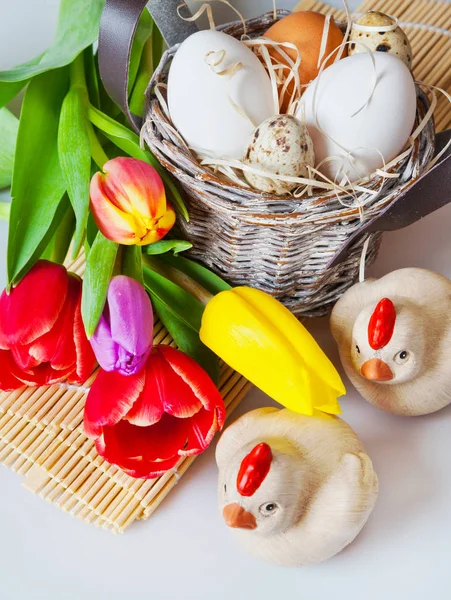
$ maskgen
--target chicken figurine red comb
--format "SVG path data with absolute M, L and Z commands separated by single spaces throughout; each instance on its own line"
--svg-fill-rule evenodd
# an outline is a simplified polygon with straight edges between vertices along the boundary
M 272 452 L 270 446 L 266 443 L 260 443 L 253 448 L 250 453 L 245 456 L 241 463 L 237 478 L 237 491 L 243 496 L 252 496 L 260 486 L 268 473 L 272 462 Z
M 387 298 L 383 298 L 376 306 L 370 318 L 368 326 L 368 341 L 371 348 L 375 350 L 379 350 L 388 344 L 393 335 L 396 318 L 396 310 L 392 301 Z
M 216 457 L 219 470 L 219 504 L 225 523 L 231 528 L 240 544 L 253 556 L 283 566 L 301 566 L 321 562 L 335 555 L 352 542 L 367 521 L 376 501 L 378 489 L 377 477 L 371 462 L 355 432 L 340 418 L 317 411 L 313 416 L 295 413 L 287 409 L 261 408 L 250 412 L 241 417 L 224 432 L 217 446 Z
M 429 414 L 441 409 L 451 403 L 451 370 L 449 366 L 451 343 L 451 282 L 443 276 L 427 270 L 415 268 L 407 268 L 392 272 L 378 280 L 370 280 L 357 284 L 344 293 L 334 308 L 331 317 L 331 329 L 338 346 L 341 361 L 350 380 L 365 399 L 376 407 L 394 414 L 410 416 Z

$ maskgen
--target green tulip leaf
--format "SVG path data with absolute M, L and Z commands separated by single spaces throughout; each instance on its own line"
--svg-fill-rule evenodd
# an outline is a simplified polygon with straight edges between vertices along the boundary
M 122 268 L 121 270 L 122 274 L 132 278 L 139 282 L 144 287 L 143 273 L 142 252 L 140 246 L 124 246 L 122 249 Z
M 12 99 L 16 97 L 22 89 L 27 85 L 28 81 L 27 79 L 21 81 L 7 82 L 0 82 L 0 107 L 2 107 L 9 103 Z M 43 55 L 34 58 L 23 65 L 34 65 L 38 64 L 41 59 Z
M 209 292 L 214 295 L 226 290 L 232 289 L 230 285 L 220 277 L 202 265 L 185 257 L 177 256 L 169 254 L 165 254 L 158 259 L 176 268 L 190 277 Z
M 14 98 L 15 98 L 26 84 L 28 82 L 24 81 L 22 82 L 18 82 L 8 83 L 0 82 L 0 107 L 4 107 L 6 105 Z
M 152 36 L 152 54 L 154 66 L 156 68 L 160 62 L 165 48 L 165 43 L 162 35 L 158 27 L 155 27 Z
M 159 255 L 171 251 L 175 254 L 188 250 L 193 247 L 190 242 L 183 240 L 161 240 L 144 247 L 143 250 L 147 255 Z
M 92 246 L 99 231 L 92 214 L 90 211 L 88 218 L 87 226 L 86 231 L 86 240 L 90 248 Z
M 200 329 L 202 316 L 204 309 L 204 305 L 182 288 L 165 277 L 144 265 L 143 271 L 145 287 L 151 296 L 152 300 L 156 299 L 180 321 L 187 327 L 198 334 Z
M 4 221 L 8 222 L 9 220 L 10 210 L 11 204 L 8 202 L 0 202 L 0 221 Z
M 135 34 L 130 58 L 128 87 L 129 93 L 132 91 L 135 84 L 146 43 L 151 36 L 153 37 L 154 22 L 148 10 L 144 10 L 140 18 Z
M 199 335 L 184 323 L 175 313 L 170 310 L 156 297 L 152 296 L 153 305 L 161 321 L 176 343 L 179 349 L 195 360 L 208 373 L 215 384 L 217 385 L 219 380 L 219 361 L 216 355 L 201 342 Z
M 94 43 L 98 38 L 100 18 L 105 0 L 61 0 L 56 36 L 53 44 L 41 57 L 5 71 L 0 71 L 0 81 L 7 82 L 22 82 L 50 70 L 59 68 L 69 64 L 88 46 Z
M 131 112 L 143 118 L 145 108 L 146 100 L 145 93 L 154 70 L 152 56 L 152 39 L 148 39 L 145 45 L 132 91 L 130 95 L 129 102 Z
M 62 107 L 58 135 L 58 148 L 60 164 L 66 184 L 69 196 L 76 218 L 76 228 L 73 251 L 74 258 L 78 255 L 85 233 L 89 208 L 89 188 L 91 164 L 90 144 L 85 113 L 84 90 L 78 87 L 71 87 L 63 102 Z
M 107 115 L 91 106 L 89 109 L 88 114 L 92 124 L 103 132 L 108 139 L 132 157 L 149 163 L 156 169 L 170 193 L 170 198 L 179 209 L 186 221 L 189 221 L 189 215 L 180 193 L 168 174 L 153 155 L 148 151 L 141 149 L 138 135 L 125 126 L 116 121 Z
M 38 249 L 41 248 L 52 224 L 66 187 L 59 161 L 57 143 L 59 118 L 62 104 L 68 88 L 68 69 L 64 68 L 44 73 L 33 79 L 30 83 L 25 94 L 18 131 L 11 191 L 12 201 L 9 231 L 7 264 L 9 285 L 17 283 L 21 274 L 26 274 L 27 270 L 33 266 Z
M 54 248 L 53 250 L 52 261 L 61 264 L 63 264 L 67 257 L 72 240 L 76 230 L 76 217 L 72 206 L 69 205 L 58 227 L 54 237 Z
M 19 282 L 26 274 L 33 264 L 34 265 L 40 258 L 45 258 L 49 260 L 53 260 L 53 254 L 55 247 L 56 234 L 70 207 L 70 203 L 67 194 L 64 194 L 57 206 L 53 219 L 44 235 L 39 243 L 38 243 L 27 264 L 17 275 L 15 281 Z
M 64 195 L 61 205 L 61 209 L 58 211 L 61 215 L 54 227 L 55 231 L 47 247 L 41 257 L 56 263 L 63 264 L 67 256 L 69 249 L 75 230 L 75 215 L 67 195 Z
M 119 245 L 107 239 L 99 232 L 97 235 L 87 258 L 83 283 L 82 306 L 82 317 L 87 337 L 91 338 L 96 329 L 104 308 L 107 296 L 109 285 L 112 277 Z
M 11 184 L 14 157 L 19 123 L 18 119 L 6 108 L 0 108 L 0 115 L 0 189 L 7 187 Z

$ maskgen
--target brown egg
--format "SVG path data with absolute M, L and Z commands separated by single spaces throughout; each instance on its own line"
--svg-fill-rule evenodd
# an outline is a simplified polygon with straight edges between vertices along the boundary
M 265 33 L 265 37 L 277 42 L 289 42 L 294 44 L 300 52 L 302 60 L 299 70 L 301 84 L 306 84 L 315 79 L 319 71 L 318 60 L 326 17 L 322 14 L 311 11 L 302 11 L 293 13 L 285 17 L 276 23 Z M 326 47 L 323 57 L 327 56 L 343 42 L 344 35 L 331 18 Z M 286 110 L 294 86 L 294 82 L 285 97 L 282 110 Z M 295 50 L 284 48 L 285 52 L 295 61 L 297 57 Z M 271 54 L 285 64 L 287 63 L 276 50 L 270 50 Z M 334 62 L 335 54 L 327 62 L 327 67 Z M 342 57 L 348 56 L 346 47 L 343 52 Z

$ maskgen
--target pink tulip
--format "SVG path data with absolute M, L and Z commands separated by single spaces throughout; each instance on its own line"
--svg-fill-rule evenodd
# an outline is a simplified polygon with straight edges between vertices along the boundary
M 151 351 L 153 338 L 153 314 L 150 299 L 141 285 L 134 279 L 120 275 L 112 279 L 109 286 L 106 305 L 96 330 L 90 341 L 100 366 L 107 372 L 116 371 L 121 375 L 128 376 L 138 373 L 144 366 Z

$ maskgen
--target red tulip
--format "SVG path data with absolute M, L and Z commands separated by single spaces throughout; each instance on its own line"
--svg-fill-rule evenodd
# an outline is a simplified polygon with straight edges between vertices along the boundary
M 175 222 L 175 213 L 170 203 L 166 199 L 164 186 L 160 176 L 152 166 L 141 160 L 130 158 L 118 157 L 107 162 L 103 168 L 103 172 L 96 172 L 91 181 L 90 190 L 91 210 L 96 223 L 99 229 L 105 237 L 115 242 L 126 245 L 145 245 L 153 243 L 164 237 L 173 226 Z
M 175 467 L 181 457 L 199 454 L 209 446 L 215 433 L 223 427 L 225 415 L 225 407 L 219 391 L 205 371 L 190 357 L 179 351 L 167 346 L 155 346 L 144 369 L 135 375 L 124 377 L 115 372 L 100 371 L 87 397 L 84 418 L 85 435 L 95 440 L 97 452 L 107 461 L 118 466 L 130 476 L 138 478 L 155 478 Z
M 53 384 L 67 379 L 70 383 L 81 384 L 89 377 L 95 366 L 95 356 L 86 337 L 81 317 L 81 298 L 82 284 L 79 276 L 67 272 L 63 266 L 41 260 L 30 271 L 16 287 L 12 289 L 9 295 L 4 290 L 0 297 L 0 389 L 10 391 L 26 385 L 33 386 Z

